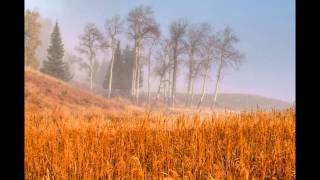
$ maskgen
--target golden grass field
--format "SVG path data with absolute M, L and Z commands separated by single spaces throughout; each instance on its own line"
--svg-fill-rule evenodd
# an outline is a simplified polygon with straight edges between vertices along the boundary
M 292 109 L 285 112 L 273 112 L 269 113 L 259 112 L 236 114 L 219 119 L 212 118 L 200 120 L 197 116 L 192 117 L 188 116 L 167 117 L 160 114 L 145 114 L 134 117 L 128 114 L 124 114 L 113 117 L 106 117 L 101 114 L 84 113 L 80 115 L 59 112 L 45 113 L 27 113 L 25 119 L 25 179 L 39 179 L 43 178 L 56 179 L 162 179 L 166 178 L 185 179 L 295 179 L 295 113 Z
M 48 85 L 38 87 L 36 82 L 40 76 L 29 73 L 26 78 L 26 86 L 25 131 L 25 179 L 143 179 L 259 179 L 295 179 L 296 166 L 295 131 L 296 127 L 295 110 L 265 112 L 261 111 L 236 113 L 227 113 L 223 116 L 201 116 L 197 113 L 184 115 L 184 113 L 176 114 L 168 114 L 158 111 L 147 111 L 143 112 L 138 108 L 134 109 L 125 107 L 118 103 L 110 104 L 98 98 L 91 98 L 83 92 L 75 92 L 68 88 L 64 98 L 77 98 L 73 94 L 78 93 L 78 104 L 83 103 L 80 98 L 86 98 L 90 101 L 99 101 L 99 105 L 105 103 L 101 108 L 91 107 L 79 109 L 79 107 L 70 103 L 75 101 L 62 99 L 65 104 L 59 108 L 51 108 L 58 104 L 56 99 L 62 98 L 58 94 L 65 91 L 64 86 L 55 84 L 56 90 L 47 92 Z M 122 111 L 116 111 L 111 107 L 116 107 Z M 47 78 L 45 82 L 50 82 Z
M 269 113 L 259 112 L 236 114 L 220 119 L 210 118 L 201 120 L 196 116 L 192 117 L 186 116 L 167 117 L 160 114 L 145 114 L 133 117 L 128 114 L 120 114 L 113 117 L 106 117 L 101 114 L 84 113 L 80 115 L 59 112 L 45 113 L 31 112 L 26 114 L 25 125 L 25 179 L 40 179 L 45 177 L 51 179 L 162 179 L 171 177 L 177 179 L 295 179 L 295 113 L 292 109 L 285 112 L 275 112 Z

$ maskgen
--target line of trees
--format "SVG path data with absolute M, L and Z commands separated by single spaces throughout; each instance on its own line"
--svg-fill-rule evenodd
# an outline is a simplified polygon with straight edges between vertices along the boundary
M 143 70 L 146 65 L 147 71 L 147 102 L 151 104 L 150 89 L 150 76 L 153 74 L 159 78 L 159 84 L 156 95 L 155 100 L 160 100 L 161 96 L 168 105 L 174 107 L 176 94 L 177 81 L 179 74 L 179 70 L 184 66 L 187 71 L 186 77 L 187 91 L 185 105 L 190 107 L 194 100 L 194 86 L 198 80 L 201 84 L 201 99 L 196 103 L 198 108 L 200 107 L 206 94 L 206 87 L 211 75 L 213 66 L 217 68 L 214 95 L 211 101 L 211 107 L 215 106 L 219 89 L 223 76 L 224 68 L 229 67 L 237 68 L 241 63 L 244 55 L 236 49 L 235 45 L 239 40 L 229 27 L 217 32 L 213 31 L 213 27 L 207 23 L 191 23 L 185 18 L 178 19 L 170 24 L 169 29 L 169 36 L 165 37 L 160 31 L 160 27 L 155 18 L 151 7 L 147 6 L 138 6 L 130 11 L 124 20 L 118 14 L 106 20 L 104 32 L 100 31 L 94 23 L 88 23 L 84 28 L 83 34 L 79 35 L 79 45 L 75 48 L 82 56 L 79 61 L 80 67 L 86 70 L 90 84 L 90 88 L 93 89 L 93 84 L 98 81 L 106 90 L 106 95 L 109 99 L 115 90 L 120 90 L 131 95 L 132 100 L 138 103 L 139 99 L 140 90 L 143 85 Z M 66 77 L 58 77 L 67 81 L 73 78 L 68 71 L 67 65 L 63 65 L 63 48 L 57 23 L 51 36 L 51 45 L 48 50 L 48 61 L 44 61 L 44 66 L 42 71 L 52 75 L 57 74 L 65 74 Z M 38 39 L 29 34 L 38 34 L 39 25 L 31 20 L 36 18 L 38 14 L 31 14 L 27 11 L 27 15 L 33 18 L 26 22 L 33 25 L 36 30 L 32 31 L 25 31 L 27 45 L 34 47 L 39 46 Z M 54 73 L 44 69 L 55 69 L 50 67 L 50 60 L 54 64 L 59 64 L 65 73 L 57 72 Z M 133 44 L 132 49 L 128 44 L 125 49 L 121 49 L 120 42 L 120 37 L 127 37 L 127 40 Z M 111 55 L 109 62 L 98 63 L 98 53 L 103 53 L 107 59 L 106 53 Z M 36 63 L 32 62 L 32 55 L 28 47 L 28 53 L 26 56 L 27 64 L 32 64 L 36 68 Z

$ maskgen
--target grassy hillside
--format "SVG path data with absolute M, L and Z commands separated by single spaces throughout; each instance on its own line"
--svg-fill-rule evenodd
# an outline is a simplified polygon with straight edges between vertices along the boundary
M 176 113 L 168 109 L 161 111 L 160 106 L 155 106 L 153 112 L 131 105 L 130 102 L 119 99 L 108 100 L 102 97 L 34 71 L 27 69 L 25 73 L 25 134 L 24 138 L 25 160 L 25 179 L 295 179 L 295 110 L 291 109 L 285 111 L 226 113 L 222 116 L 215 113 L 209 116 L 205 116 L 188 108 L 180 108 L 184 106 L 183 95 L 178 95 L 177 100 L 179 107 L 175 109 Z M 230 101 L 238 98 L 233 96 Z
M 50 110 L 59 108 L 73 111 L 73 112 L 86 110 L 90 109 L 94 110 L 98 110 L 106 112 L 125 111 L 129 110 L 138 109 L 138 108 L 133 106 L 128 102 L 122 102 L 119 100 L 108 100 L 101 96 L 92 93 L 88 91 L 82 90 L 78 88 L 36 71 L 30 69 L 26 69 L 25 74 L 25 107 L 26 111 L 33 110 Z
M 99 109 L 103 111 L 110 111 L 114 112 L 119 111 L 123 111 L 135 109 L 135 110 L 142 109 L 132 105 L 129 100 L 125 100 L 124 98 L 114 98 L 113 100 L 109 100 L 104 97 L 105 91 L 103 88 L 96 89 L 92 92 L 82 84 L 76 83 L 68 84 L 51 77 L 30 69 L 26 69 L 25 76 L 25 100 L 26 108 L 44 109 L 64 108 L 70 109 L 74 111 L 80 111 L 84 109 Z M 270 98 L 260 96 L 245 94 L 222 94 L 224 93 L 218 95 L 217 100 L 217 110 L 221 110 L 226 109 L 234 111 L 254 110 L 258 107 L 264 110 L 271 110 L 272 108 L 282 110 L 291 107 L 292 103 Z M 185 108 L 185 93 L 178 93 L 176 96 L 176 106 L 178 109 Z M 213 95 L 207 95 L 203 101 L 202 108 L 207 108 L 210 106 Z M 194 95 L 193 105 L 190 107 L 195 107 L 200 99 L 200 95 Z M 153 106 L 154 105 L 164 104 L 160 102 L 155 102 L 156 93 L 151 93 Z M 146 102 L 146 93 L 142 92 L 140 98 L 140 102 Z M 154 106 L 159 108 L 163 106 L 161 106 Z

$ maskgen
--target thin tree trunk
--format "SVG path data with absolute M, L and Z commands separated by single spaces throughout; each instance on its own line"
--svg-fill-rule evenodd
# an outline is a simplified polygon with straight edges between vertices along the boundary
M 131 84 L 132 82 L 131 87 L 131 96 L 134 97 L 135 97 L 135 81 L 136 73 L 136 69 L 137 68 L 133 67 L 132 74 L 132 80 Z
M 131 95 L 134 100 L 136 93 L 136 75 L 137 69 L 138 53 L 138 45 L 136 41 L 135 44 L 135 58 L 133 67 L 132 76 L 131 94 Z
M 166 103 L 167 95 L 167 82 L 165 81 L 163 85 L 164 85 L 163 90 L 164 103 L 165 101 Z
M 148 93 L 147 94 L 148 104 L 150 104 L 150 75 L 151 63 L 151 59 L 152 45 L 149 50 L 148 59 Z
M 135 92 L 135 102 L 138 103 L 138 99 L 139 89 L 140 72 L 139 63 L 137 63 L 136 76 Z
M 175 99 L 176 83 L 177 67 L 177 41 L 176 43 L 173 50 L 173 73 L 172 82 L 171 103 L 172 108 L 174 108 L 175 103 Z
M 211 108 L 215 107 L 217 97 L 219 85 L 221 77 L 222 65 L 220 65 L 217 76 L 217 78 L 214 94 L 213 101 L 211 107 Z
M 136 82 L 136 102 L 138 105 L 139 96 L 140 80 L 140 44 L 138 47 L 138 55 L 137 62 L 136 75 L 137 73 Z
M 187 93 L 186 97 L 187 95 L 186 99 L 185 106 L 189 106 L 189 100 L 191 89 L 191 76 L 189 72 L 188 82 Z
M 92 91 L 93 87 L 93 59 L 95 58 L 94 53 L 94 51 L 93 51 L 91 46 L 89 46 L 89 50 L 90 56 L 89 58 L 90 62 L 90 68 L 89 66 L 90 70 L 90 88 Z M 91 36 L 88 37 L 91 39 Z
M 193 63 L 193 55 L 190 55 L 190 58 L 188 64 L 189 62 L 189 66 L 188 70 L 189 68 L 188 80 L 187 95 L 185 106 L 189 106 L 190 104 L 190 94 L 192 86 L 192 79 Z
M 191 93 L 190 97 L 191 95 L 190 99 L 190 103 L 188 103 L 192 106 L 194 94 L 194 90 L 193 92 L 194 88 L 194 80 L 192 77 L 191 82 Z
M 90 75 L 90 88 L 92 91 L 93 87 L 93 71 L 91 66 Z
M 160 97 L 160 92 L 163 78 L 163 76 L 161 76 L 158 89 L 156 99 L 158 101 Z
M 205 97 L 205 92 L 206 80 L 208 75 L 209 69 L 206 69 L 205 75 L 203 81 L 202 90 L 201 97 L 198 104 L 197 109 L 199 109 L 203 101 L 204 95 Z
M 92 91 L 93 87 L 93 65 L 92 60 L 92 56 L 91 54 L 90 61 L 90 88 Z
M 168 83 L 167 81 L 168 85 L 167 89 L 168 87 L 167 99 L 167 103 L 169 107 L 170 105 L 171 92 L 172 86 L 172 72 L 171 65 L 170 63 L 168 78 Z
M 112 49 L 113 47 L 112 52 L 112 57 L 110 67 L 109 83 L 108 90 L 108 98 L 112 97 L 111 96 L 112 87 L 113 75 L 113 68 L 114 60 L 115 54 L 114 56 L 115 50 L 113 46 Z

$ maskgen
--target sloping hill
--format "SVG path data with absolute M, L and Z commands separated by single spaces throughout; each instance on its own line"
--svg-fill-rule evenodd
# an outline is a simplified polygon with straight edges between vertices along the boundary
M 220 93 L 222 94 L 218 94 L 217 99 L 217 104 L 216 102 L 217 107 L 222 108 L 239 111 L 245 110 L 249 110 L 253 109 L 254 110 L 258 107 L 261 109 L 265 110 L 269 110 L 273 109 L 282 110 L 287 108 L 292 107 L 292 103 L 276 99 L 261 96 L 248 94 L 232 93 Z M 204 100 L 203 102 L 203 106 L 210 106 L 213 98 L 213 94 L 208 94 Z M 199 99 L 200 99 L 200 95 L 195 95 L 194 98 L 194 102 L 198 103 Z M 180 99 L 184 99 L 181 94 L 180 93 L 179 98 Z
M 91 109 L 114 112 L 117 111 L 122 111 L 140 109 L 128 104 L 128 102 L 123 102 L 111 100 L 108 100 L 98 95 L 93 94 L 88 91 L 82 90 L 59 80 L 36 71 L 29 69 L 25 69 L 25 110 L 40 110 L 42 111 L 46 109 L 65 108 L 72 111 L 83 111 Z
M 265 110 L 277 109 L 280 110 L 286 109 L 292 106 L 292 104 L 288 102 L 276 99 L 261 96 L 246 94 L 220 94 L 217 98 L 217 104 L 221 107 L 223 107 L 238 110 L 245 110 L 256 109 L 258 105 L 258 107 Z
M 220 93 L 217 97 L 216 109 L 224 110 L 225 109 L 235 111 L 239 111 L 248 110 L 246 111 L 255 110 L 258 106 L 259 109 L 268 110 L 275 109 L 279 110 L 283 110 L 294 106 L 295 104 L 284 101 L 276 99 L 255 95 L 250 94 L 230 93 Z M 186 95 L 185 93 L 176 93 L 176 107 L 185 107 Z M 213 97 L 213 94 L 207 94 L 204 99 L 201 108 L 210 108 Z M 196 107 L 200 99 L 200 94 L 195 94 L 193 98 L 193 103 L 191 107 Z M 145 102 L 147 96 L 145 92 L 142 92 L 141 99 Z M 154 98 L 156 95 L 155 93 L 151 93 Z
M 46 109 L 65 108 L 73 112 L 93 110 L 98 110 L 105 112 L 143 111 L 143 108 L 132 105 L 129 101 L 123 99 L 109 100 L 97 94 L 97 92 L 94 94 L 88 90 L 85 90 L 74 85 L 69 84 L 28 68 L 25 70 L 25 111 L 32 110 L 42 111 Z M 245 94 L 222 94 L 224 93 L 218 95 L 217 100 L 217 109 L 226 109 L 234 111 L 250 110 L 254 110 L 258 107 L 264 110 L 271 110 L 272 108 L 280 110 L 288 108 L 293 106 L 292 103 L 270 98 L 260 96 Z M 176 97 L 176 106 L 181 108 L 185 108 L 185 93 L 178 93 Z M 207 95 L 203 102 L 202 107 L 206 108 L 209 107 L 212 99 L 212 95 Z M 193 107 L 195 107 L 200 99 L 200 95 L 195 95 Z M 146 95 L 142 91 L 141 98 L 141 102 L 146 101 Z M 155 109 L 155 110 L 159 110 L 159 106 Z M 170 109 L 165 108 L 167 112 Z M 151 95 L 155 97 L 154 93 Z

